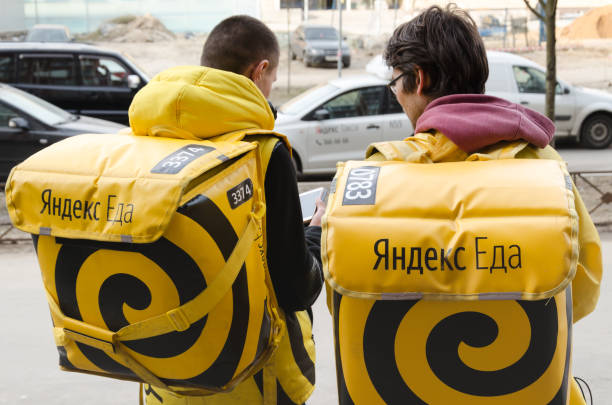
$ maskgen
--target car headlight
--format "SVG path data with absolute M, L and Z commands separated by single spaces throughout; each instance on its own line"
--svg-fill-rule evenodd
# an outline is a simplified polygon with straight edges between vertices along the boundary
M 323 52 L 324 51 L 314 48 L 310 48 L 306 51 L 309 53 L 313 55 L 322 54 Z

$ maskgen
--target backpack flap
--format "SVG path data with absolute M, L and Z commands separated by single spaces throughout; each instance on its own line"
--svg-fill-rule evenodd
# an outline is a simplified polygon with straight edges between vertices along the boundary
M 381 162 L 349 162 L 339 166 L 323 223 L 322 254 L 327 281 L 338 293 L 355 297 L 374 299 L 512 299 L 535 300 L 551 297 L 565 288 L 575 275 L 578 255 L 578 223 L 571 180 L 562 162 L 550 160 L 521 160 L 419 164 L 393 161 Z
M 199 141 L 126 135 L 90 134 L 71 137 L 48 147 L 33 155 L 13 169 L 7 182 L 6 195 L 8 211 L 14 226 L 28 233 L 70 238 L 141 243 L 153 242 L 163 234 L 183 195 L 200 182 L 206 173 L 227 161 L 244 154 L 256 148 L 256 144 L 238 141 L 224 142 Z

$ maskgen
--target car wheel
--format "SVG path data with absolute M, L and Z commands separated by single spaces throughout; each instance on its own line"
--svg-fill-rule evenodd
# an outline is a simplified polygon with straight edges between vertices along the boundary
M 292 50 L 291 55 L 291 60 L 296 60 L 297 58 L 297 56 Z
M 606 114 L 598 113 L 590 117 L 583 123 L 580 137 L 581 144 L 590 148 L 600 149 L 608 147 L 612 142 L 612 117 Z
M 350 62 L 347 62 L 343 63 L 343 68 L 349 68 L 350 66 Z
M 303 61 L 305 66 L 307 67 L 311 67 L 312 65 L 312 64 L 309 60 L 308 61 L 306 57 L 303 57 Z

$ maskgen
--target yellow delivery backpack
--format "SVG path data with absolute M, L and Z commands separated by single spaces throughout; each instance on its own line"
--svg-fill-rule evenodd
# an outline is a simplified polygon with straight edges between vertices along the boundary
M 327 283 L 333 290 L 330 304 L 333 317 L 340 404 L 428 404 L 435 405 L 568 404 L 572 316 L 571 283 L 576 271 L 578 252 L 578 224 L 571 181 L 562 161 L 523 159 L 423 164 L 396 161 L 376 162 L 348 162 L 338 168 L 323 221 L 322 254 Z
M 13 170 L 7 182 L 6 195 L 8 210 L 15 226 L 33 235 L 53 322 L 55 339 L 62 369 L 144 382 L 185 395 L 200 395 L 229 390 L 259 370 L 278 346 L 283 325 L 267 270 L 262 222 L 265 209 L 262 172 L 256 142 L 241 141 L 244 133 L 215 140 L 191 140 L 129 135 L 80 135 L 61 141 L 35 154 Z

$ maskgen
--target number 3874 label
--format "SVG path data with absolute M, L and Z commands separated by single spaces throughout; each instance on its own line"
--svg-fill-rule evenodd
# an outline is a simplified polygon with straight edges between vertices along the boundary
M 379 172 L 381 168 L 377 167 L 363 166 L 364 167 L 352 168 L 349 173 L 344 191 L 343 200 L 342 205 L 374 205 L 376 200 L 376 191 Z

